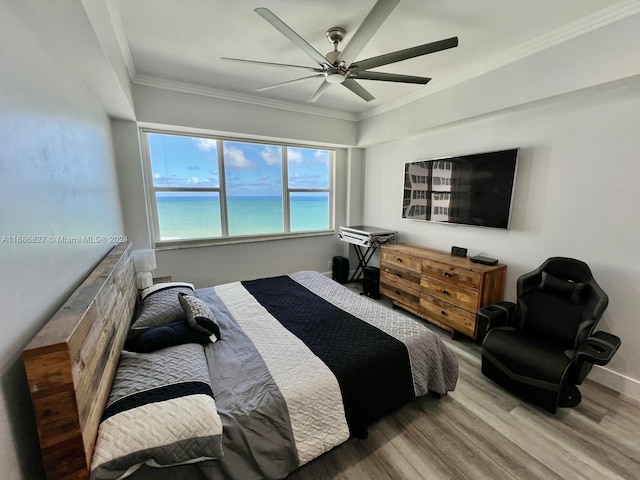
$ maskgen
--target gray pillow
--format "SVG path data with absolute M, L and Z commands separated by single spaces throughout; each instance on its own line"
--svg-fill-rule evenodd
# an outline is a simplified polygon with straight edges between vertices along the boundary
M 194 296 L 180 292 L 178 296 L 179 301 L 186 315 L 187 321 L 192 329 L 209 334 L 212 343 L 220 339 L 220 329 L 210 308 L 205 302 Z
M 178 293 L 183 293 L 194 294 L 194 287 L 192 284 L 180 282 L 173 282 L 169 283 L 161 283 L 144 289 L 141 293 L 141 302 L 139 306 L 139 313 L 132 327 L 133 330 L 137 330 L 166 325 L 167 324 L 178 321 L 186 321 L 186 316 L 178 298 Z

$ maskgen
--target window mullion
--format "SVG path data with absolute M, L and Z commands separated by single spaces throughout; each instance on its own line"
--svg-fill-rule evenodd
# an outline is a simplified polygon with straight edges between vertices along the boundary
M 219 184 L 220 194 L 219 203 L 220 207 L 221 229 L 222 237 L 229 237 L 228 218 L 228 207 L 226 185 L 226 175 L 224 161 L 223 141 L 219 138 L 217 141 L 217 156 L 219 176 Z
M 283 196 L 283 220 L 284 232 L 289 233 L 291 228 L 290 221 L 290 198 L 288 182 L 288 150 L 286 146 L 281 149 L 282 153 L 282 174 Z

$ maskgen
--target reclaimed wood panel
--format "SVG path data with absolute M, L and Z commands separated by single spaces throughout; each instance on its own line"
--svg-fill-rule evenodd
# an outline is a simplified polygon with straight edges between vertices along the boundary
M 38 333 L 22 352 L 33 405 L 45 470 L 49 480 L 88 479 L 91 462 L 101 416 L 107 401 L 124 341 L 133 315 L 137 293 L 131 244 L 121 243 L 113 248 Z

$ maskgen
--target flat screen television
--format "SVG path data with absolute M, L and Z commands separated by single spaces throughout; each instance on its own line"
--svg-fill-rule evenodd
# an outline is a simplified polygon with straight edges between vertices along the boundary
M 405 164 L 405 170 L 402 218 L 424 220 L 443 223 L 468 225 L 508 229 L 519 148 L 491 152 L 419 161 Z

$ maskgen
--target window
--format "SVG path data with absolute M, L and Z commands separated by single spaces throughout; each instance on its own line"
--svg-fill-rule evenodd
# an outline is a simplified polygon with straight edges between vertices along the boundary
M 433 193 L 432 196 L 433 201 L 437 201 L 442 200 L 446 201 L 450 200 L 450 194 L 448 193 Z
M 150 168 L 150 196 L 152 200 L 156 242 L 177 242 L 240 237 L 272 236 L 332 230 L 332 185 L 331 176 L 334 154 L 333 150 L 286 145 L 267 144 L 209 137 L 198 137 L 149 131 L 145 131 L 148 147 L 148 164 Z
M 409 217 L 421 216 L 424 216 L 426 213 L 426 206 L 424 205 L 414 205 L 410 207 Z
M 447 170 L 451 170 L 452 168 L 452 162 L 450 161 L 437 161 L 439 162 L 435 162 L 433 167 L 434 169 Z
M 415 199 L 427 199 L 427 191 L 425 190 L 413 190 L 412 193 L 413 194 L 412 198 Z
M 451 185 L 451 178 L 447 177 L 442 177 L 434 176 L 433 179 L 433 185 Z
M 412 179 L 412 182 L 415 184 L 427 184 L 428 182 L 428 178 L 427 176 L 417 175 L 411 175 Z
M 448 215 L 449 212 L 449 208 L 447 207 L 437 206 L 433 206 L 432 209 L 432 213 L 435 215 Z

